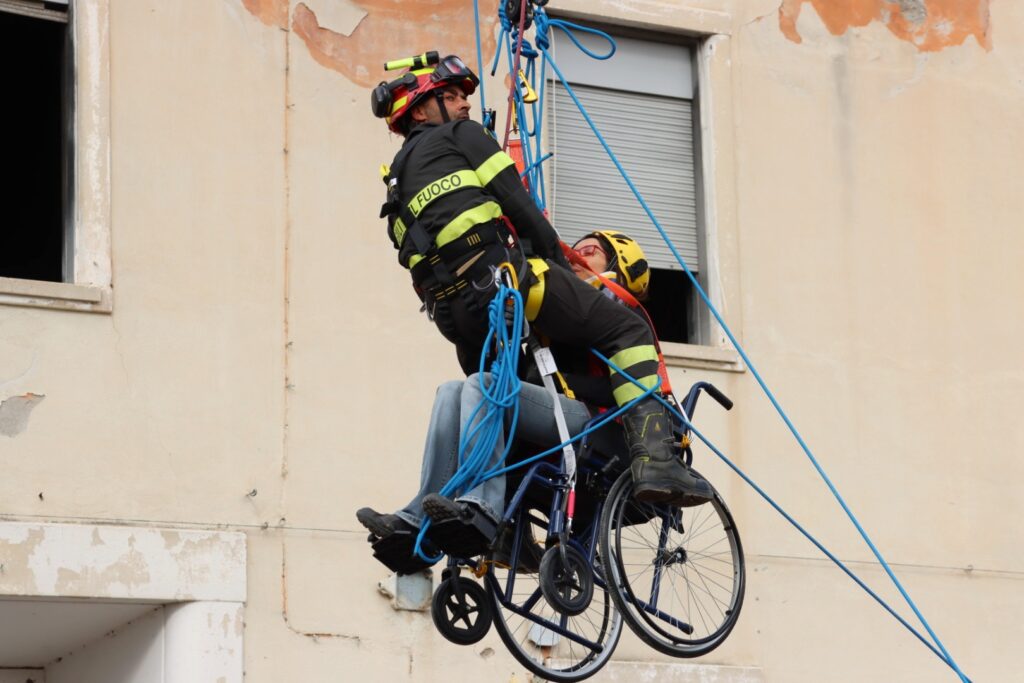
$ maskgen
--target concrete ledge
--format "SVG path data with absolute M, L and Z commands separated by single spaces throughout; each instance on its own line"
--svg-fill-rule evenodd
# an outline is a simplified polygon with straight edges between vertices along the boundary
M 112 295 L 110 287 L 106 287 L 0 277 L 0 304 L 29 307 L 59 309 L 87 312 L 109 313 L 112 309 Z
M 666 365 L 673 367 L 684 367 L 709 370 L 717 370 L 731 372 L 744 372 L 746 368 L 737 352 L 732 349 L 698 345 L 667 342 L 661 342 L 661 346 L 665 359 Z
M 202 600 L 244 602 L 246 598 L 246 541 L 243 533 L 90 525 L 2 522 L 0 528 L 0 596 L 96 598 L 166 602 Z
M 596 20 L 662 32 L 671 31 L 695 34 L 732 34 L 732 12 L 703 8 L 686 7 L 674 0 L 632 0 L 628 2 L 617 2 L 586 0 L 560 0 L 555 7 L 547 7 L 548 12 L 569 18 L 592 21 Z
M 706 664 L 633 662 L 623 661 L 611 661 L 600 673 L 601 680 L 606 682 L 639 683 L 763 683 L 767 680 L 760 668 Z

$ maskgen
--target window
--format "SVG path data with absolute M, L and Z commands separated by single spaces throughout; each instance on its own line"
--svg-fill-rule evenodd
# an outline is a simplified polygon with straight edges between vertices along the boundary
M 112 308 L 110 212 L 110 107 L 109 0 L 0 0 L 0 53 L 4 107 L 0 107 L 0 129 L 6 173 L 0 187 L 0 304 L 108 313 Z
M 703 238 L 701 231 L 698 128 L 694 47 L 671 37 L 663 42 L 615 32 L 617 51 L 612 59 L 603 62 L 588 57 L 557 31 L 554 55 L 558 66 L 689 267 L 699 277 L 705 272 Z M 548 135 L 553 156 L 551 174 L 553 223 L 568 244 L 595 229 L 619 229 L 639 241 L 652 268 L 651 295 L 646 305 L 662 341 L 706 344 L 695 289 L 586 123 L 564 87 L 555 83 L 548 111 Z M 607 52 L 606 41 L 585 34 L 581 41 L 598 54 Z
M 29 2 L 25 0 L 0 0 L 0 63 L 4 64 L 3 87 L 6 105 L 0 109 L 0 125 L 7 171 L 0 187 L 0 199 L 4 208 L 3 229 L 0 233 L 0 277 L 62 282 L 73 280 L 73 263 L 71 258 L 70 181 L 71 167 L 70 128 L 72 104 L 70 35 L 68 29 L 68 2 Z

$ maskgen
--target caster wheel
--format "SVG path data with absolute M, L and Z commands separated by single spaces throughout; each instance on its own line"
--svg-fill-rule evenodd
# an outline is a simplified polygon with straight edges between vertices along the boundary
M 547 602 L 560 613 L 572 616 L 578 615 L 585 611 L 590 604 L 594 591 L 594 576 L 586 557 L 574 547 L 570 546 L 565 547 L 565 557 L 562 556 L 562 546 L 555 546 L 547 550 L 542 558 L 539 573 L 540 588 Z
M 431 609 L 431 615 L 436 628 L 448 641 L 461 645 L 471 645 L 481 640 L 489 631 L 493 617 L 491 604 L 484 588 L 472 580 L 461 577 L 453 577 L 445 580 L 440 584 L 433 597 Z

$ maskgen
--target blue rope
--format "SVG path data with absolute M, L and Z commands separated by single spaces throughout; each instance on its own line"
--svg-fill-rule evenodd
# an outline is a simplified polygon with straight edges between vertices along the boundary
M 964 681 L 969 680 L 958 667 L 920 610 L 900 583 L 889 564 L 871 540 L 833 482 L 829 479 L 792 421 L 785 413 L 759 372 L 687 265 L 652 212 L 631 178 L 616 157 L 579 99 L 568 84 L 548 51 L 551 44 L 550 33 L 552 29 L 559 29 L 583 52 L 596 59 L 607 59 L 615 53 L 615 41 L 604 32 L 573 24 L 562 19 L 551 19 L 543 9 L 539 7 L 535 11 L 536 42 L 542 57 L 542 74 L 546 74 L 548 63 L 562 84 L 647 215 L 683 269 L 699 296 L 706 304 L 787 427 L 795 437 L 801 448 L 858 531 L 861 537 L 885 569 L 891 580 L 940 650 L 942 659 Z M 539 207 L 544 208 L 543 177 L 540 167 L 545 159 L 542 152 L 538 111 L 544 112 L 543 96 L 546 79 L 542 79 L 540 100 L 532 109 L 535 126 L 532 132 L 528 127 L 522 106 L 522 95 L 517 76 L 513 75 L 515 82 L 515 102 L 517 114 L 528 137 L 534 137 L 537 145 L 536 162 L 529 162 L 528 144 L 523 145 L 524 157 L 531 193 Z M 587 48 L 573 34 L 573 30 L 600 36 L 608 41 L 609 49 L 606 54 L 599 54 Z M 514 29 L 502 3 L 499 12 L 507 49 Z M 776 510 L 810 538 L 796 522 L 765 496 Z M 531 55 L 527 61 L 527 75 L 534 76 L 532 61 L 536 57 Z M 523 55 L 536 51 L 523 40 Z M 764 496 L 760 488 L 751 480 L 740 472 L 742 477 Z M 496 51 L 492 74 L 497 67 L 501 44 Z M 905 622 L 887 605 L 882 603 L 906 627 Z M 866 590 L 866 586 L 851 574 L 851 577 Z M 911 629 L 912 633 L 924 641 L 919 633 Z M 811 539 L 827 555 L 832 556 Z M 868 590 L 869 595 L 879 598 Z
M 479 4 L 479 0 L 473 0 L 475 27 L 476 48 L 477 58 L 477 67 L 481 77 L 479 83 L 481 115 L 485 116 L 486 109 L 485 96 L 485 79 L 483 75 L 482 47 L 481 38 Z
M 550 45 L 550 28 L 557 28 L 563 31 L 575 45 L 578 49 L 591 58 L 599 60 L 607 60 L 615 54 L 617 47 L 613 38 L 607 33 L 603 31 L 571 22 L 566 20 L 549 18 L 544 10 L 539 8 L 535 11 L 534 22 L 536 29 L 536 43 L 541 52 L 545 54 Z M 585 47 L 573 33 L 574 30 L 597 36 L 607 41 L 610 48 L 606 54 L 599 54 Z
M 868 586 L 840 560 L 772 499 L 756 482 L 747 475 L 713 443 L 698 430 L 688 418 L 674 405 L 659 395 L 655 395 L 656 399 L 670 410 L 686 429 L 696 435 L 704 444 L 749 485 L 772 507 L 855 582 L 916 637 L 932 652 L 946 663 L 950 664 L 940 651 L 930 643 L 910 624 Z M 596 350 L 590 349 L 593 354 L 638 387 L 643 388 L 642 384 Z
M 566 446 L 574 443 L 631 409 L 637 403 L 657 391 L 661 383 L 660 377 L 653 388 L 641 387 L 643 392 L 628 403 L 606 414 L 568 441 L 509 466 L 504 465 L 513 444 L 518 421 L 521 382 L 518 378 L 519 337 L 511 335 L 510 330 L 523 330 L 523 307 L 522 296 L 517 289 L 501 286 L 488 308 L 489 328 L 480 360 L 479 377 L 482 399 L 462 425 L 459 448 L 459 466 L 452 478 L 441 488 L 440 495 L 450 498 L 474 489 L 485 481 L 529 464 L 560 451 Z M 432 520 L 425 517 L 418 532 L 413 553 L 422 560 L 433 563 L 442 559 L 443 555 L 428 556 L 422 545 Z M 504 451 L 491 469 L 486 469 L 504 429 L 504 416 L 512 411 Z M 485 379 L 486 358 L 493 343 L 498 349 L 490 369 L 490 384 Z M 513 305 L 513 318 L 510 326 L 506 320 L 504 309 L 510 299 Z M 481 410 L 485 414 L 478 420 Z
M 536 7 L 534 17 L 536 49 L 524 40 L 521 55 L 527 58 L 526 75 L 533 86 L 536 73 L 533 63 L 537 55 L 542 57 L 540 92 L 538 102 L 531 107 L 534 123 L 533 130 L 529 127 L 517 74 L 511 74 L 514 81 L 514 106 L 526 138 L 534 138 L 536 152 L 531 151 L 528 144 L 523 144 L 525 172 L 534 202 L 542 209 L 546 208 L 541 164 L 552 155 L 543 155 L 540 137 L 542 128 L 539 112 L 543 112 L 548 63 L 626 183 L 703 300 L 816 470 L 938 648 L 934 647 L 780 507 L 759 487 L 705 438 L 673 407 L 662 399 L 704 443 L 749 484 L 775 509 L 930 649 L 955 671 L 962 681 L 970 681 L 957 665 L 828 476 L 721 315 L 695 277 L 611 148 L 549 54 L 551 30 L 555 28 L 563 31 L 576 47 L 592 58 L 603 60 L 612 57 L 616 50 L 614 39 L 604 32 L 560 19 L 550 19 L 542 7 Z M 519 32 L 504 11 L 504 3 L 499 3 L 499 16 L 502 32 L 497 44 L 491 70 L 494 75 L 503 44 L 511 61 L 511 38 Z M 609 42 L 608 54 L 599 54 L 585 47 L 574 34 L 574 30 L 602 37 Z M 558 451 L 561 445 L 513 466 L 486 473 L 493 477 Z M 570 441 L 575 441 L 607 421 L 609 417 Z M 629 407 L 623 406 L 615 415 L 623 413 Z M 478 44 L 479 40 L 479 22 L 477 22 Z
M 796 439 L 802 449 L 903 597 L 918 618 L 942 653 L 944 661 L 955 671 L 962 681 L 970 680 L 961 671 L 880 552 L 865 531 L 775 397 L 727 324 L 677 250 L 628 174 L 608 144 L 548 53 L 546 48 L 542 47 L 541 51 L 562 84 L 624 180 L 683 269 L 696 290 L 723 330 L 780 416 Z
M 461 427 L 458 459 L 460 465 L 452 477 L 442 488 L 439 494 L 451 498 L 471 490 L 488 478 L 485 471 L 503 432 L 505 413 L 510 410 L 512 414 L 507 442 L 498 462 L 503 464 L 511 448 L 518 420 L 520 381 L 518 377 L 519 341 L 518 335 L 512 336 L 505 318 L 506 302 L 511 302 L 513 309 L 511 329 L 520 331 L 523 327 L 523 298 L 518 290 L 502 284 L 488 307 L 489 329 L 485 339 L 479 365 L 479 384 L 483 398 Z M 435 562 L 442 556 L 428 557 L 421 546 L 431 522 L 427 517 L 420 526 L 413 552 L 424 561 Z M 488 351 L 492 346 L 497 349 L 489 375 L 485 374 Z

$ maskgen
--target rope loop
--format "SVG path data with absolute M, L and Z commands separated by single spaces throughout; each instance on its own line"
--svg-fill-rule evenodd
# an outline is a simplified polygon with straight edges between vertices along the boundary
M 564 32 L 577 48 L 591 58 L 599 60 L 607 60 L 615 54 L 617 47 L 614 38 L 604 31 L 561 19 L 550 19 L 542 9 L 538 8 L 534 17 L 534 23 L 536 27 L 536 34 L 535 39 L 538 46 L 546 51 L 551 46 L 550 29 L 557 28 Z M 600 54 L 586 47 L 574 33 L 574 31 L 594 35 L 608 42 L 608 50 L 606 54 Z

